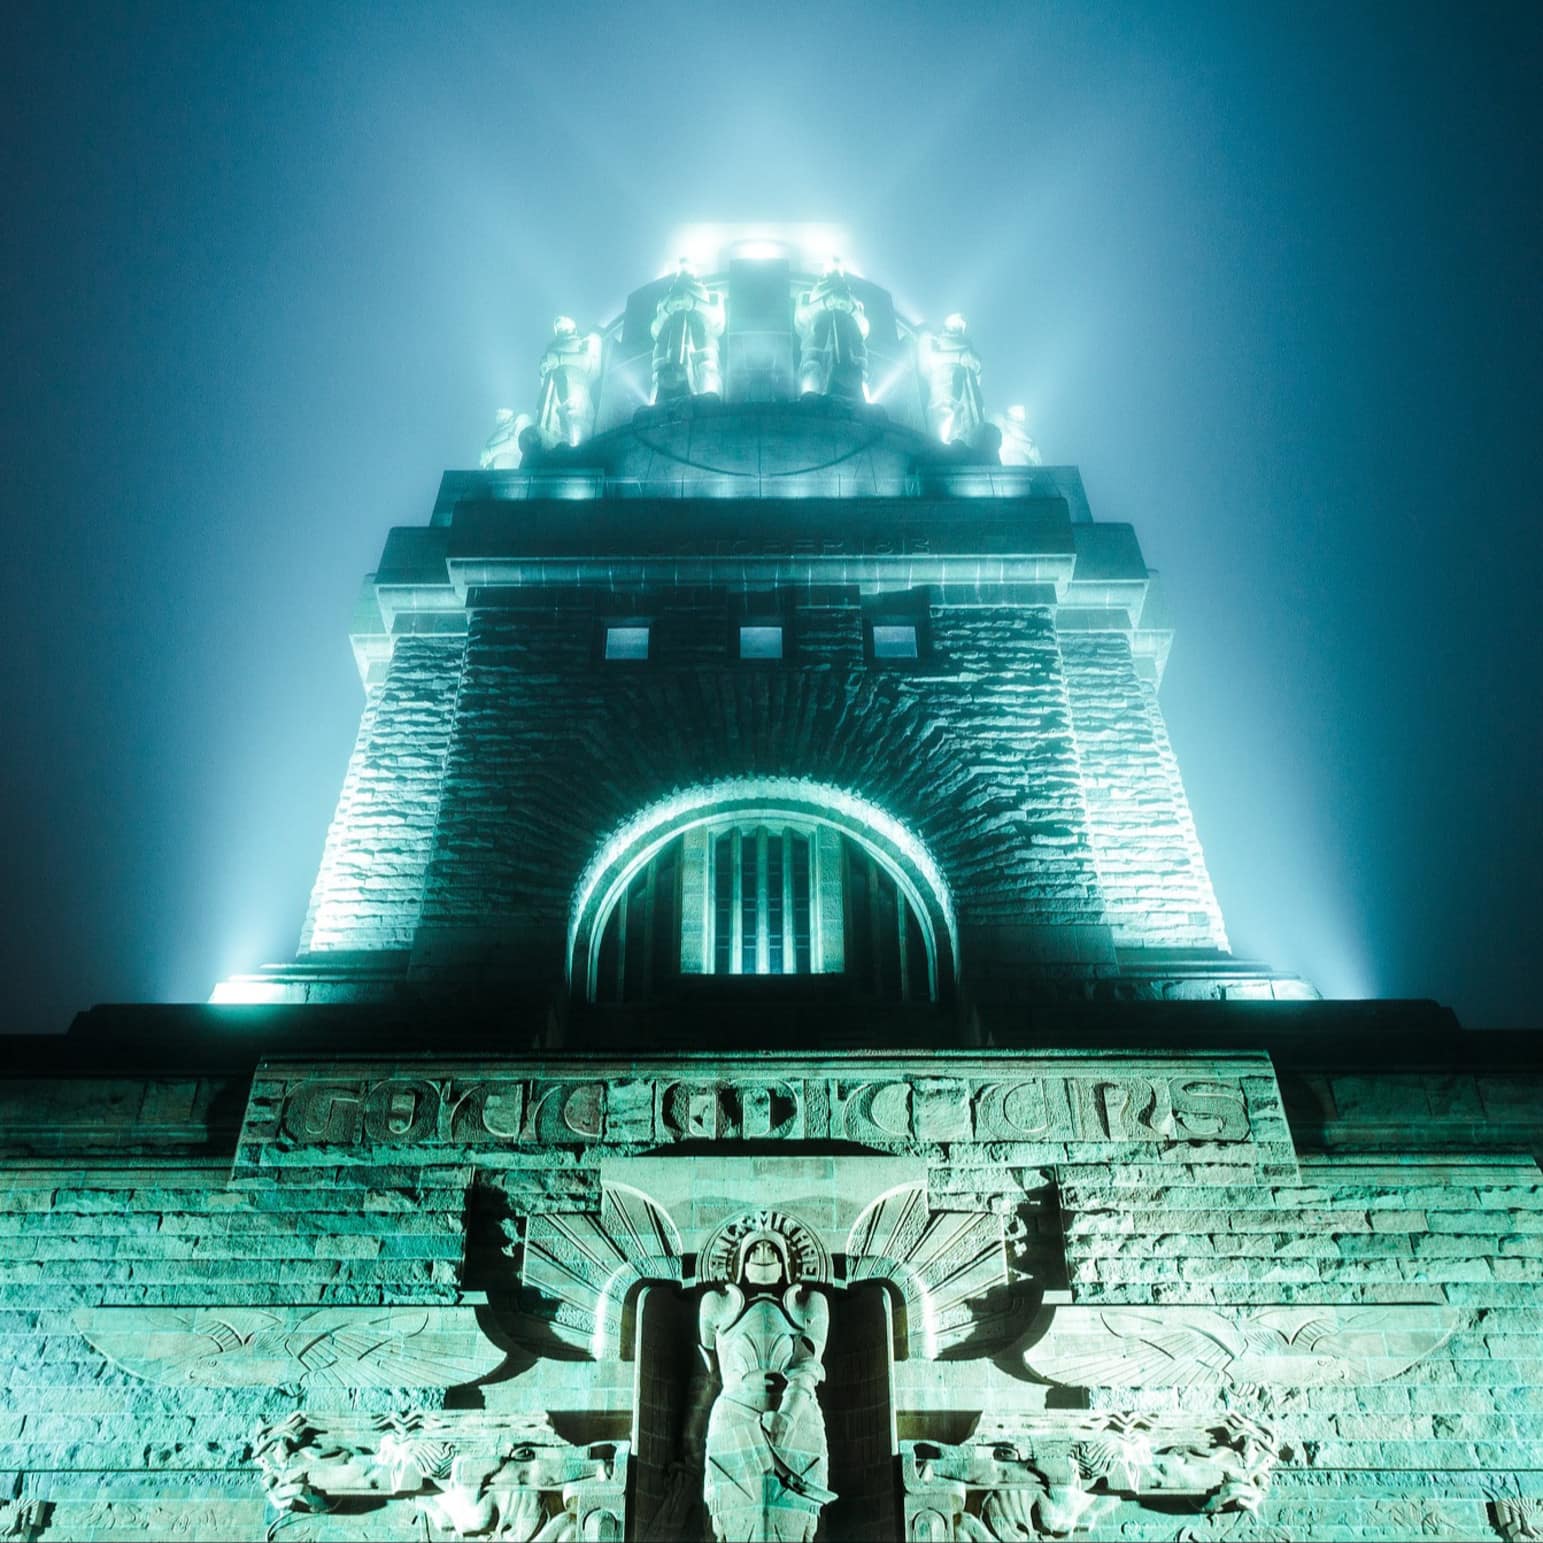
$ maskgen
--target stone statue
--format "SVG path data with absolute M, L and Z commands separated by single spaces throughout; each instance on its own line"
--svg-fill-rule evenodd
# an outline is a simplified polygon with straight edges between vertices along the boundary
M 1002 465 L 1038 465 L 1042 463 L 1039 449 L 1027 429 L 1026 409 L 1021 405 L 1016 404 L 1008 407 L 1005 413 L 992 415 L 991 421 L 1002 433 L 1000 457 Z
M 738 1247 L 736 1281 L 709 1291 L 701 1301 L 698 1320 L 700 1349 L 717 1390 L 708 1415 L 703 1453 L 704 1499 L 718 1543 L 809 1542 L 814 1538 L 822 1507 L 836 1497 L 827 1486 L 828 1456 L 823 1414 L 816 1399 L 829 1323 L 829 1304 L 818 1290 L 792 1282 L 788 1241 L 778 1232 L 762 1228 L 747 1233 Z
M 956 312 L 947 317 L 941 332 L 924 334 L 920 343 L 920 366 L 928 388 L 928 416 L 942 443 L 968 442 L 985 421 L 980 385 L 981 363 L 966 332 L 966 320 Z
M 685 258 L 681 258 L 676 275 L 657 307 L 651 330 L 654 339 L 653 370 L 656 402 L 721 392 L 719 341 L 726 321 L 723 296 L 702 284 Z
M 535 424 L 529 413 L 516 414 L 511 408 L 498 409 L 493 433 L 489 437 L 479 457 L 479 464 L 482 469 L 516 469 L 520 464 L 523 456 L 522 435 Z
M 553 322 L 553 337 L 540 362 L 541 393 L 536 422 L 543 445 L 550 448 L 559 444 L 576 446 L 592 431 L 595 414 L 593 384 L 600 370 L 602 342 L 597 334 L 580 335 L 576 324 L 571 317 L 559 316 Z
M 856 297 L 839 258 L 834 258 L 821 279 L 800 296 L 793 316 L 800 340 L 799 388 L 802 393 L 828 395 L 863 401 L 868 359 L 866 341 L 870 327 L 861 302 Z

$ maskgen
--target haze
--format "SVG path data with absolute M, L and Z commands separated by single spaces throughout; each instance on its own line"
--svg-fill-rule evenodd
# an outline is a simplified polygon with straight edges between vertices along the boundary
M 218 977 L 291 955 L 363 700 L 345 634 L 354 597 L 391 525 L 426 521 L 442 468 L 473 465 L 497 408 L 534 405 L 536 361 L 558 310 L 595 324 L 670 260 L 673 233 L 690 222 L 825 222 L 851 233 L 853 260 L 919 318 L 964 311 L 983 357 L 989 408 L 1023 402 L 1046 460 L 1081 465 L 1096 518 L 1133 521 L 1178 627 L 1164 704 L 1234 948 L 1312 977 L 1328 995 L 1436 996 L 1474 1026 L 1535 1024 L 1543 822 L 1539 814 L 1538 488 L 1543 484 L 1539 98 L 1543 12 L 1538 6 L 914 7 L 115 5 L 12 5 L 0 17 L 4 112 L 0 416 L 7 554 L 1 640 L 9 1029 L 58 1029 L 96 1000 L 203 1000 Z

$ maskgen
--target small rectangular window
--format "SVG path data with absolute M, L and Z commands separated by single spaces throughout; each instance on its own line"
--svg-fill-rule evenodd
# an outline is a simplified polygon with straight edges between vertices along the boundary
M 651 627 L 647 625 L 607 625 L 605 632 L 604 657 L 608 660 L 643 660 L 648 658 Z
M 783 628 L 779 625 L 742 625 L 739 629 L 739 651 L 741 659 L 781 659 L 783 655 Z
M 874 658 L 889 659 L 913 659 L 918 658 L 917 627 L 913 624 L 877 623 L 872 626 L 872 650 Z

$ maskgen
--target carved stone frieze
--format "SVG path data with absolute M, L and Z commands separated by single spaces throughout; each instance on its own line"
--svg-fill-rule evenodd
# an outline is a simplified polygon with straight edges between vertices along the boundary
M 248 1108 L 237 1172 L 263 1163 L 317 1161 L 346 1149 L 448 1148 L 484 1164 L 534 1146 L 660 1147 L 678 1142 L 844 1140 L 899 1153 L 935 1144 L 984 1142 L 1143 1147 L 1189 1143 L 1258 1144 L 1241 1068 L 1117 1064 L 1094 1070 L 1083 1063 L 1048 1062 L 1028 1072 L 1018 1057 L 1009 1076 L 1004 1063 L 982 1062 L 946 1075 L 898 1064 L 873 1066 L 863 1077 L 806 1076 L 807 1063 L 782 1075 L 749 1067 L 736 1076 L 638 1075 L 635 1067 L 618 1067 L 616 1075 L 535 1076 L 518 1072 L 468 1073 L 455 1069 L 318 1077 L 303 1067 L 264 1067 Z
M 321 1521 L 345 1503 L 352 1514 L 380 1510 L 393 1535 L 452 1540 L 494 1537 L 511 1540 L 621 1539 L 625 1532 L 626 1443 L 605 1443 L 577 1446 L 561 1441 L 544 1417 L 499 1415 L 478 1411 L 412 1411 L 389 1416 L 295 1414 L 258 1430 L 252 1448 L 273 1518 L 269 1536 L 321 1537 L 333 1534 Z
M 1397 1375 L 1442 1345 L 1458 1325 L 1458 1313 L 1446 1307 L 1413 1304 L 1362 1306 L 1278 1306 L 1218 1308 L 1190 1306 L 1108 1308 L 1055 1306 L 1033 1327 L 1023 1363 L 1035 1378 L 1058 1385 L 1081 1387 L 1254 1385 L 1274 1388 L 1375 1383 Z
M 358 1387 L 446 1387 L 474 1381 L 498 1367 L 505 1354 L 482 1333 L 473 1307 L 215 1307 L 192 1309 L 138 1306 L 83 1309 L 75 1312 L 75 1326 L 96 1350 L 131 1374 L 156 1384 L 219 1387 L 319 1386 Z
M 865 1282 L 887 1283 L 905 1305 L 904 1330 L 912 1353 L 932 1357 L 970 1342 L 982 1350 L 1023 1328 L 1007 1311 L 1013 1283 L 1007 1265 L 1003 1218 L 995 1212 L 935 1208 L 929 1203 L 922 1166 L 906 1159 L 857 1158 L 840 1160 L 723 1159 L 704 1177 L 695 1158 L 646 1158 L 603 1165 L 599 1213 L 537 1213 L 527 1221 L 522 1254 L 522 1283 L 546 1302 L 541 1315 L 558 1338 L 599 1358 L 618 1353 L 623 1304 L 634 1286 L 647 1280 L 689 1287 L 728 1280 L 740 1241 L 750 1232 L 771 1227 L 788 1240 L 797 1279 L 840 1289 Z
M 1231 1412 L 1212 1421 L 1160 1415 L 1052 1411 L 981 1424 L 967 1441 L 955 1446 L 905 1440 L 901 1445 L 907 1539 L 917 1540 L 1063 1538 L 1091 1527 L 1123 1501 L 1187 1502 L 1198 1513 L 1258 1512 L 1280 1447 L 1271 1431 Z

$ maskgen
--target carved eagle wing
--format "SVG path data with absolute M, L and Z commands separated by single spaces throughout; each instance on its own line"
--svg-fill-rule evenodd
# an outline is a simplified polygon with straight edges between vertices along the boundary
M 1457 1321 L 1450 1309 L 1412 1303 L 1406 1306 L 1243 1307 L 1227 1310 L 1195 1306 L 1121 1309 L 1063 1306 L 1053 1309 L 1044 1333 L 1023 1352 L 1025 1368 L 1038 1380 L 1069 1387 L 1140 1386 L 1166 1387 L 1264 1382 L 1292 1386 L 1379 1382 L 1397 1374 L 1438 1347 L 1452 1333 Z
M 83 1309 L 75 1315 L 76 1327 L 99 1352 L 133 1375 L 161 1385 L 188 1384 L 219 1387 L 268 1386 L 292 1383 L 346 1387 L 453 1386 L 479 1379 L 501 1364 L 505 1353 L 482 1333 L 473 1307 L 433 1307 L 407 1309 L 280 1307 L 261 1309 L 214 1308 L 194 1310 L 144 1307 Z

